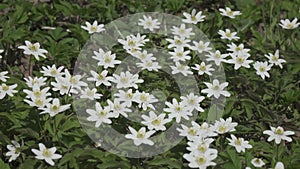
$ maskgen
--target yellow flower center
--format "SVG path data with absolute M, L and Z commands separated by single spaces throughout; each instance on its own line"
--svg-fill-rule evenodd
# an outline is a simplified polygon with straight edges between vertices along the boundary
M 133 96 L 133 95 L 134 94 L 130 93 L 125 94 L 127 95 L 127 97 L 131 99 Z
M 227 37 L 231 37 L 231 33 L 230 32 L 226 32 L 225 34 Z
M 54 104 L 51 108 L 51 110 L 55 112 L 59 110 L 59 106 L 55 105 Z
M 152 61 L 148 61 L 146 64 L 147 67 L 151 67 L 153 65 Z
M 205 163 L 206 162 L 206 158 L 203 156 L 201 156 L 197 158 L 198 165 L 199 163 L 200 165 Z
M 233 15 L 233 10 L 232 12 L 231 10 L 226 13 L 231 16 Z
M 90 30 L 94 32 L 96 32 L 97 31 L 97 27 L 93 26 L 91 26 Z
M 65 90 L 69 89 L 68 88 L 68 86 L 64 85 L 62 85 L 62 88 Z
M 31 45 L 30 44 L 29 49 L 33 51 L 37 51 L 38 49 L 35 45 Z
M 257 158 L 254 162 L 257 164 L 260 164 L 260 160 L 258 159 Z
M 277 129 L 276 127 L 275 133 L 279 135 L 283 135 L 284 134 L 284 130 L 280 127 L 278 127 Z
M 156 126 L 160 125 L 161 121 L 161 120 L 157 118 L 153 120 L 152 123 L 152 124 Z
M 276 61 L 274 62 L 278 61 L 278 57 L 277 57 L 273 55 L 272 57 L 272 61 Z
M 206 66 L 205 65 L 201 65 L 200 68 L 201 71 L 205 71 L 206 70 Z
M 42 155 L 45 157 L 51 157 L 52 155 L 51 151 L 47 150 L 49 149 L 44 149 Z
M 129 80 L 125 77 L 121 78 L 121 80 L 122 83 L 127 83 L 128 81 Z
M 295 26 L 293 24 L 289 23 L 287 25 L 288 28 L 293 28 Z
M 131 49 L 131 51 L 130 49 L 131 53 L 135 53 L 139 50 L 135 49 Z
M 97 76 L 98 80 L 103 80 L 104 78 L 104 76 L 100 74 Z
M 40 93 L 42 92 L 38 90 L 33 92 L 34 96 L 39 97 L 40 97 L 42 93 Z
M 139 57 L 142 59 L 146 58 L 146 54 L 142 53 L 141 53 Z
M 104 61 L 106 62 L 104 63 L 110 63 L 111 62 L 111 58 L 108 56 L 107 56 Z
M 222 125 L 223 126 L 219 126 L 219 131 L 223 133 L 226 132 L 227 128 L 226 126 Z
M 77 82 L 76 78 L 72 76 L 70 79 L 70 83 L 73 84 L 75 84 Z
M 117 105 L 114 105 L 114 109 L 116 110 L 120 110 L 121 108 L 119 104 L 115 104 Z
M 240 51 L 242 49 L 240 47 L 236 47 L 236 51 Z
M 182 34 L 186 33 L 185 32 L 185 30 L 183 29 L 179 29 L 179 33 Z
M 179 105 L 175 107 L 176 112 L 177 111 L 181 111 L 181 107 Z
M 204 144 L 202 144 L 198 146 L 198 151 L 203 152 L 204 153 L 207 149 L 206 145 Z
M 178 68 L 179 70 L 183 71 L 185 67 L 184 65 L 179 65 Z
M 132 40 L 129 40 L 128 43 L 129 46 L 135 46 L 136 44 L 136 42 Z
M 193 99 L 189 99 L 189 104 L 193 105 L 194 103 L 195 105 L 195 100 Z
M 147 100 L 147 96 L 144 94 L 143 93 L 140 97 L 140 100 L 144 102 L 148 101 Z
M 88 96 L 93 96 L 94 94 L 94 92 L 92 90 L 88 90 L 87 93 Z
M 44 104 L 43 100 L 38 98 L 37 100 L 36 98 L 35 104 L 39 106 L 42 106 Z
M 137 133 L 137 138 L 144 138 L 145 134 L 143 132 L 139 131 Z
M 9 88 L 6 84 L 2 84 L 2 90 L 4 91 L 8 91 L 9 89 Z
M 191 16 L 191 20 L 194 21 L 196 21 L 197 20 L 196 16 Z
M 237 62 L 241 64 L 245 62 L 244 61 L 245 59 L 241 57 L 238 57 L 237 60 Z
M 21 149 L 19 147 L 15 147 L 15 154 L 16 154 L 20 153 Z
M 203 49 L 206 47 L 203 45 L 198 45 L 198 49 L 202 50 Z
M 180 57 L 184 56 L 183 55 L 183 52 L 177 52 L 177 56 Z
M 151 21 L 147 21 L 145 24 L 148 26 L 151 26 L 152 24 L 152 22 Z
M 188 130 L 188 134 L 194 136 L 198 133 L 197 132 L 193 127 L 190 127 Z
M 241 145 L 242 143 L 242 142 L 241 138 L 238 138 L 235 142 L 236 145 Z
M 101 117 L 104 117 L 106 114 L 106 112 L 104 111 L 100 111 L 98 115 Z
M 32 85 L 37 84 L 39 82 L 36 80 L 32 80 Z
M 265 67 L 262 66 L 259 68 L 260 72 L 265 72 L 266 71 Z
M 213 90 L 217 91 L 218 90 L 221 88 L 217 85 L 215 85 L 214 87 L 213 85 Z
M 52 74 L 53 76 L 57 74 L 57 71 L 54 69 L 53 68 L 50 72 L 51 76 Z
M 175 41 L 176 46 L 177 45 L 181 45 L 182 43 L 182 41 L 178 39 L 176 40 Z

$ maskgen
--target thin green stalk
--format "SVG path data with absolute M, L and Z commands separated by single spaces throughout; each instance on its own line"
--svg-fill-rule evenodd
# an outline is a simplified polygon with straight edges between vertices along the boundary
M 276 161 L 279 161 L 279 144 L 276 144 Z

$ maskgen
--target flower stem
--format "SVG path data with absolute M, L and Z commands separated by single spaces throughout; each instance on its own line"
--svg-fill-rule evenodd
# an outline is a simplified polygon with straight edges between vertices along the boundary
M 277 148 L 276 146 L 276 161 L 279 161 L 279 144 L 276 144 Z

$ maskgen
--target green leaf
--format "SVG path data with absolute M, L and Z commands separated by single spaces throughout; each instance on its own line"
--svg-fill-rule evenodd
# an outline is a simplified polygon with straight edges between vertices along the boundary
M 0 159 L 0 165 L 1 169 L 10 169 L 9 165 L 5 163 L 4 164 L 4 160 L 3 162 L 1 158 Z
M 66 121 L 65 122 L 59 129 L 61 130 L 59 131 L 64 131 L 64 132 L 69 130 L 73 128 L 77 128 L 80 127 L 80 123 L 79 122 L 76 118 L 76 117 L 72 118 L 71 118 Z
M 222 112 L 223 111 L 219 109 L 217 105 L 212 105 L 209 110 L 207 120 L 207 122 L 215 122 L 215 120 L 219 120 L 223 115 Z
M 180 160 L 173 158 L 167 158 L 157 157 L 152 160 L 146 163 L 149 165 L 152 166 L 167 166 L 169 168 L 182 168 L 182 162 Z
M 22 128 L 14 130 L 20 133 L 22 133 L 22 135 L 26 135 L 32 138 L 37 139 L 39 138 L 39 133 L 38 133 L 30 128 Z
M 227 150 L 227 153 L 230 159 L 232 164 L 232 168 L 230 169 L 241 169 L 242 167 L 241 161 L 235 150 Z
M 37 160 L 35 159 L 27 159 L 20 165 L 19 169 L 36 169 L 35 165 L 37 162 Z

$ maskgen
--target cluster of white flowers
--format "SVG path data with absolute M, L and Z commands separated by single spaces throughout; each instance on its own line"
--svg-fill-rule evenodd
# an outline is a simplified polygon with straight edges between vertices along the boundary
M 215 53 L 208 55 L 208 60 L 215 61 L 216 65 L 219 65 L 221 62 L 235 64 L 234 69 L 236 70 L 240 68 L 241 67 L 250 68 L 249 64 L 253 62 L 253 60 L 247 60 L 250 56 L 249 51 L 251 50 L 249 49 L 244 48 L 244 44 L 237 45 L 233 43 L 226 45 L 229 47 L 228 51 L 232 52 L 233 53 L 226 54 L 222 54 L 218 51 Z M 270 77 L 269 73 L 268 72 L 271 68 L 274 65 L 278 66 L 282 69 L 282 63 L 287 62 L 283 59 L 279 59 L 279 50 L 276 50 L 275 54 L 271 54 L 265 55 L 269 60 L 266 62 L 256 61 L 253 65 L 256 71 L 257 76 L 258 74 L 263 79 L 265 79 L 265 77 Z M 231 32 L 230 28 L 225 30 L 226 31 L 220 30 L 217 33 L 221 35 L 221 39 L 226 39 L 230 41 L 233 40 L 238 40 L 237 32 Z M 298 27 L 300 23 L 297 23 L 297 18 L 295 18 L 291 23 L 288 19 L 284 20 L 281 20 L 280 26 L 284 28 L 285 29 L 294 29 Z M 221 15 L 226 16 L 232 19 L 233 19 L 237 16 L 243 14 L 239 11 L 232 11 L 228 6 L 224 9 L 220 8 Z M 228 60 L 225 59 L 229 54 L 232 58 Z
M 43 66 L 41 72 L 43 76 L 39 77 L 32 77 L 30 76 L 24 79 L 28 88 L 22 90 L 26 95 L 24 100 L 27 104 L 40 110 L 40 114 L 48 114 L 52 117 L 67 110 L 71 108 L 71 104 L 62 104 L 61 97 L 56 98 L 51 96 L 55 91 L 59 95 L 71 95 L 75 93 L 82 93 L 81 97 L 82 96 L 90 96 L 91 91 L 89 91 L 85 82 L 81 81 L 81 75 L 72 76 L 69 71 L 62 66 L 57 68 L 55 64 L 51 66 Z M 31 150 L 36 156 L 37 159 L 44 160 L 51 165 L 55 165 L 53 159 L 58 159 L 62 157 L 61 155 L 55 153 L 57 147 L 46 148 L 44 144 L 40 143 L 39 146 L 39 150 L 33 149 Z M 6 153 L 6 156 L 10 156 L 9 162 L 15 160 L 20 155 L 22 147 L 16 141 L 12 141 L 12 145 L 7 145 L 9 152 Z M 1 97 L 5 97 L 6 94 L 10 96 L 18 92 L 13 88 L 17 88 L 17 84 L 9 86 L 3 83 L 1 86 Z M 0 80 L 4 82 L 9 78 L 5 75 L 9 72 L 5 71 L 0 73 Z M 94 96 L 97 97 L 96 93 Z
M 255 167 L 258 168 L 262 168 L 265 164 L 265 162 L 260 158 L 254 158 L 251 160 L 251 164 Z M 271 169 L 283 169 L 285 168 L 283 163 L 279 161 L 275 164 L 275 167 L 273 168 L 268 168 Z M 244 169 L 251 169 L 251 167 L 247 167 Z
M 87 81 L 94 82 L 96 87 L 104 86 L 109 87 L 115 84 L 118 91 L 114 94 L 115 100 L 107 99 L 104 103 L 99 101 L 103 95 L 95 88 L 89 88 L 87 83 L 82 80 L 83 76 L 79 75 L 74 75 L 62 66 L 58 67 L 54 65 L 41 68 L 42 77 L 25 77 L 27 88 L 22 91 L 27 95 L 24 100 L 27 104 L 40 110 L 40 114 L 48 114 L 52 117 L 71 108 L 71 104 L 67 103 L 59 98 L 51 97 L 53 93 L 67 97 L 78 93 L 82 99 L 96 100 L 95 108 L 87 109 L 87 121 L 95 122 L 95 127 L 100 127 L 102 123 L 111 124 L 113 118 L 117 118 L 121 115 L 127 117 L 132 111 L 129 107 L 135 105 L 147 113 L 142 115 L 142 124 L 146 126 L 136 130 L 132 126 L 128 126 L 130 133 L 125 135 L 126 139 L 131 139 L 136 146 L 143 144 L 152 145 L 156 144 L 149 138 L 158 131 L 163 131 L 167 129 L 165 125 L 173 121 L 180 123 L 182 119 L 189 120 L 194 111 L 204 112 L 200 104 L 206 98 L 193 93 L 180 97 L 180 102 L 175 98 L 165 102 L 166 106 L 163 113 L 157 112 L 154 104 L 159 101 L 155 96 L 139 89 L 139 85 L 144 82 L 137 73 L 133 74 L 129 71 L 121 72 L 117 74 L 109 74 L 109 70 L 122 63 L 115 54 L 100 48 L 90 57 L 97 60 L 97 65 L 101 68 L 101 72 L 91 70 Z M 198 75 L 206 75 L 210 76 L 221 63 L 227 63 L 234 64 L 235 71 L 242 67 L 249 68 L 253 60 L 247 60 L 250 56 L 250 49 L 245 48 L 243 43 L 238 45 L 234 43 L 227 44 L 229 53 L 223 54 L 218 50 L 213 52 L 209 42 L 191 40 L 194 35 L 193 29 L 184 24 L 172 27 L 173 38 L 166 38 L 169 57 L 174 63 L 170 66 L 173 74 L 179 74 L 186 76 L 193 74 L 192 69 L 196 71 Z M 177 128 L 179 135 L 188 138 L 188 152 L 182 156 L 189 162 L 189 167 L 202 169 L 216 165 L 214 161 L 218 155 L 217 149 L 211 148 L 215 137 L 230 132 L 234 132 L 237 125 L 230 117 L 225 120 L 222 118 L 211 124 L 205 122 L 200 125 L 192 120 L 190 127 L 181 123 L 181 128 Z M 146 36 L 138 33 L 118 40 L 128 54 L 140 61 L 135 64 L 143 70 L 152 71 L 158 71 L 161 67 L 153 54 L 142 48 L 149 40 Z M 268 72 L 273 65 L 283 68 L 282 64 L 285 60 L 279 58 L 279 49 L 273 54 L 269 53 L 264 56 L 270 60 L 263 62 L 257 61 L 252 65 L 263 79 L 270 76 Z M 213 79 L 212 83 L 204 82 L 207 88 L 200 91 L 209 97 L 213 96 L 217 99 L 221 96 L 230 97 L 230 93 L 224 89 L 228 86 L 228 82 L 221 82 L 217 79 Z M 37 159 L 44 160 L 51 165 L 55 164 L 53 159 L 58 159 L 63 156 L 55 153 L 57 147 L 47 148 L 43 143 L 39 143 L 39 150 L 31 149 Z M 282 140 L 293 141 L 289 136 L 294 135 L 294 131 L 285 131 L 281 126 L 262 132 L 270 136 L 267 141 L 275 140 L 275 144 L 280 144 Z M 24 50 L 24 55 L 33 55 L 37 61 L 40 56 L 46 58 L 47 50 L 41 48 L 38 42 L 33 44 L 26 40 L 25 45 L 17 47 Z M 7 95 L 12 96 L 16 91 L 17 84 L 9 85 L 5 84 L 8 78 L 8 71 L 0 72 L 0 100 Z M 234 147 L 239 154 L 253 147 L 244 139 L 231 134 L 228 144 Z M 136 24 L 152 31 L 160 28 L 160 22 L 150 16 L 144 16 Z M 191 13 L 182 13 L 186 17 L 182 21 L 188 24 L 197 24 L 204 21 L 205 16 L 193 9 Z M 21 145 L 14 140 L 11 145 L 7 145 L 8 151 L 5 156 L 10 156 L 9 162 L 15 160 L 21 153 Z M 104 25 L 94 21 L 91 25 L 88 21 L 85 26 L 80 26 L 91 34 L 105 31 Z M 187 62 L 193 58 L 192 52 L 204 53 L 206 57 L 205 61 L 190 67 Z M 239 41 L 237 33 L 228 29 L 218 31 L 222 39 Z M 227 7 L 219 10 L 222 16 L 226 16 L 233 19 L 242 13 L 238 11 L 233 11 Z M 292 21 L 286 20 L 281 20 L 280 26 L 286 29 L 294 29 L 298 27 L 297 18 Z M 261 167 L 265 165 L 264 160 L 255 157 L 251 162 L 254 167 Z M 284 168 L 283 163 L 278 162 L 274 168 Z M 228 55 L 232 58 L 227 60 Z
M 50 97 L 51 95 L 50 88 L 54 92 L 59 92 L 60 95 L 70 95 L 74 93 L 82 93 L 82 96 L 90 95 L 90 92 L 83 88 L 87 86 L 86 82 L 80 81 L 81 77 L 80 75 L 72 76 L 66 68 L 62 73 L 63 67 L 56 68 L 56 65 L 51 65 L 53 66 L 42 67 L 43 70 L 41 72 L 44 76 L 40 77 L 36 77 L 32 78 L 32 77 L 25 78 L 26 83 L 29 89 L 24 89 L 23 92 L 27 94 L 26 98 L 23 100 L 32 107 L 36 107 L 43 112 L 39 114 L 48 114 L 52 117 L 60 113 L 65 111 L 70 108 L 71 104 L 62 105 L 59 98 L 54 98 Z M 53 87 L 45 86 L 50 78 L 50 83 Z M 50 77 L 48 80 L 47 77 Z
M 181 118 L 183 118 L 189 121 L 189 116 L 190 116 L 194 115 L 192 113 L 194 109 L 195 109 L 202 112 L 204 111 L 200 106 L 200 102 L 202 102 L 204 98 L 203 96 L 198 96 L 193 93 L 188 94 L 190 95 L 185 96 L 181 96 L 181 101 L 179 102 L 174 98 L 172 99 L 172 103 L 170 102 L 165 102 L 165 103 L 168 107 L 169 108 L 164 108 L 164 111 L 169 113 L 168 115 L 170 119 L 176 118 L 175 119 L 178 124 L 179 122 L 180 124 Z
M 187 153 L 182 156 L 189 162 L 189 167 L 194 168 L 204 169 L 210 166 L 213 166 L 217 164 L 213 160 L 217 158 L 218 154 L 217 149 L 211 148 L 211 145 L 214 141 L 213 137 L 229 132 L 235 131 L 235 127 L 237 126 L 237 123 L 233 122 L 231 117 L 225 120 L 223 119 L 218 120 L 213 124 L 209 124 L 205 122 L 200 125 L 194 121 L 191 122 L 191 126 L 189 127 L 182 124 L 181 125 L 182 128 L 177 128 L 180 134 L 188 139 L 188 145 L 187 150 L 191 152 Z M 245 148 L 251 148 L 247 141 L 245 141 L 241 138 L 237 139 L 232 135 L 233 140 L 227 139 L 231 142 L 228 144 L 234 146 L 238 152 L 245 151 Z
M 292 142 L 292 138 L 288 136 L 294 135 L 296 133 L 293 131 L 285 131 L 281 126 L 275 127 L 270 126 L 271 130 L 267 130 L 263 131 L 263 134 L 269 135 L 269 138 L 266 140 L 269 142 L 273 141 L 274 139 L 276 144 L 279 144 L 284 140 L 288 142 Z M 260 158 L 255 158 L 251 160 L 251 164 L 255 167 L 259 168 L 263 167 L 266 163 Z M 271 169 L 284 169 L 284 165 L 281 161 L 277 162 L 274 168 Z M 251 169 L 250 167 L 246 167 L 246 169 Z
M 52 166 L 55 164 L 53 160 L 55 159 L 59 159 L 63 156 L 59 154 L 55 154 L 56 150 L 56 147 L 48 148 L 47 149 L 43 143 L 39 143 L 38 146 L 39 146 L 39 150 L 35 149 L 31 149 L 32 152 L 36 155 L 35 158 L 37 159 L 44 160 L 49 164 Z M 10 150 L 4 155 L 9 156 L 10 156 L 9 161 L 10 162 L 15 160 L 21 155 L 22 147 L 24 143 L 22 143 L 22 146 L 17 142 L 13 140 L 11 142 L 12 144 L 7 145 L 7 149 Z

